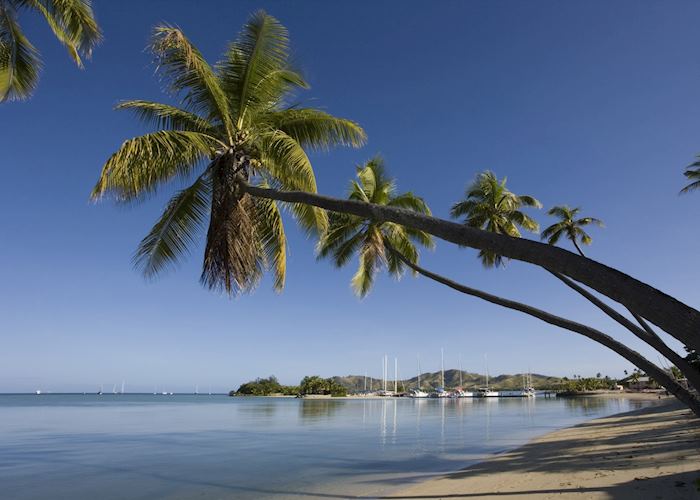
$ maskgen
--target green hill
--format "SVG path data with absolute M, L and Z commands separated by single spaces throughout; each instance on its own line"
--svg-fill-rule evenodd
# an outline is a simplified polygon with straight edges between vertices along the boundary
M 496 390 L 516 390 L 523 387 L 523 374 L 503 374 L 496 376 L 490 376 L 488 385 Z M 349 375 L 332 377 L 336 382 L 344 386 L 351 392 L 363 391 L 366 377 L 359 375 Z M 555 388 L 561 384 L 561 378 L 557 377 L 538 374 L 531 374 L 532 384 L 536 389 L 546 389 Z M 462 371 L 463 388 L 473 388 L 485 385 L 485 375 Z M 422 389 L 437 388 L 440 384 L 440 371 L 436 372 L 428 372 L 420 375 Z M 459 386 L 459 370 L 450 369 L 445 371 L 445 387 L 449 389 Z M 416 388 L 418 376 L 404 380 L 399 380 L 398 385 L 400 391 Z M 367 390 L 377 390 L 382 388 L 382 379 L 367 377 Z M 394 380 L 390 378 L 387 389 L 393 390 Z

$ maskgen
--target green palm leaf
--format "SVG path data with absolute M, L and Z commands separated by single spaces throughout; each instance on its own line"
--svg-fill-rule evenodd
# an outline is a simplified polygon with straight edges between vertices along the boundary
M 286 237 L 280 211 L 277 203 L 271 200 L 263 199 L 256 199 L 255 202 L 257 215 L 256 222 L 256 231 L 265 253 L 266 261 L 271 264 L 274 269 L 274 286 L 275 290 L 280 291 L 284 288 L 286 273 Z M 264 183 L 261 187 L 268 187 Z
M 136 116 L 140 120 L 149 125 L 168 130 L 185 130 L 199 132 L 209 135 L 213 137 L 217 134 L 216 129 L 205 119 L 195 114 L 171 105 L 148 101 L 138 100 L 129 100 L 120 103 L 115 109 L 123 110 L 131 110 Z M 225 143 L 219 143 L 225 147 Z
M 118 151 L 111 156 L 104 166 L 98 182 L 92 192 L 92 198 L 97 199 L 110 191 L 118 200 L 129 201 L 154 192 L 159 185 L 176 177 L 186 178 L 191 175 L 197 165 L 210 155 L 216 144 L 213 138 L 201 133 L 185 131 L 160 131 L 130 139 L 124 142 Z
M 227 99 L 216 75 L 199 51 L 185 36 L 178 28 L 165 25 L 155 27 L 151 41 L 150 48 L 156 60 L 158 70 L 164 79 L 168 82 L 171 93 L 183 96 L 183 102 L 189 110 L 206 116 L 217 124 L 221 124 L 230 137 L 234 132 Z
M 209 179 L 203 175 L 198 178 L 192 185 L 176 194 L 169 202 L 160 218 L 153 227 L 149 233 L 140 243 L 133 260 L 136 267 L 141 270 L 146 277 L 153 277 L 169 266 L 176 264 L 179 258 L 188 251 L 189 247 L 194 244 L 196 237 L 208 214 L 211 188 Z
M 18 100 L 28 98 L 37 86 L 39 72 L 41 64 L 37 50 L 23 34 L 14 14 L 6 5 L 4 8 L 0 8 L 0 102 L 11 100 Z

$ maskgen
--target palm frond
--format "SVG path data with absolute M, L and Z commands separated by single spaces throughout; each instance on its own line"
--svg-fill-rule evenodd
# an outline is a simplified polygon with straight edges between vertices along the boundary
M 364 235 L 360 257 L 360 262 L 358 270 L 351 280 L 351 285 L 356 294 L 361 298 L 365 297 L 372 287 L 378 268 L 382 265 L 385 260 L 383 240 L 380 232 L 375 229 L 369 231 Z
M 420 213 L 426 215 L 432 215 L 431 211 L 423 199 L 411 192 L 406 192 L 392 198 L 386 205 L 401 208 L 402 208 Z
M 301 109 L 292 109 L 270 112 L 262 117 L 273 129 L 281 130 L 294 139 L 303 147 L 324 151 L 336 146 L 346 146 L 359 147 L 363 146 L 366 140 L 366 135 L 363 129 L 355 122 L 345 119 L 335 117 L 319 110 L 305 108 Z
M 215 129 L 204 119 L 198 115 L 171 105 L 164 104 L 156 102 L 140 100 L 130 100 L 122 102 L 115 107 L 119 110 L 131 110 L 136 116 L 140 120 L 145 123 L 161 129 L 172 130 L 181 130 L 199 132 L 215 137 L 217 133 Z M 219 145 L 225 146 L 224 142 Z
M 175 95 L 181 95 L 186 109 L 220 122 L 229 136 L 233 136 L 233 125 L 227 99 L 217 77 L 210 66 L 199 51 L 185 36 L 180 29 L 170 26 L 162 25 L 155 28 L 151 39 L 150 48 L 155 58 L 158 72 L 168 83 L 170 92 Z
M 288 63 L 289 51 L 289 42 L 287 29 L 273 17 L 260 10 L 252 15 L 235 41 L 229 47 L 224 59 L 217 66 L 221 83 L 229 99 L 239 129 L 244 128 L 247 112 L 251 115 L 257 110 L 270 108 L 279 102 L 280 98 L 293 87 L 307 87 L 306 83 L 300 75 L 291 69 Z
M 14 13 L 6 4 L 0 10 L 0 102 L 21 100 L 29 98 L 37 86 L 41 62 L 38 52 L 24 35 Z
M 194 132 L 182 131 L 160 131 L 130 139 L 124 142 L 118 151 L 111 156 L 103 167 L 99 180 L 92 192 L 92 198 L 96 199 L 107 193 L 112 193 L 120 201 L 129 201 L 155 191 L 159 185 L 168 181 L 177 176 L 185 178 L 190 175 L 196 166 L 211 153 L 214 146 L 213 139 L 206 135 Z
M 318 258 L 324 258 L 334 251 L 355 233 L 359 231 L 363 223 L 362 219 L 348 214 L 332 212 L 328 216 L 329 222 L 328 229 L 319 240 L 316 250 Z
M 550 245 L 555 245 L 559 240 L 566 229 L 564 223 L 559 222 L 551 225 L 542 231 L 541 235 L 541 239 L 544 240 L 546 239 Z
M 259 148 L 263 167 L 284 189 L 293 190 L 299 190 L 314 193 L 316 192 L 316 182 L 312 166 L 303 148 L 292 138 L 280 130 L 273 133 L 264 134 L 260 139 L 260 144 Z M 316 233 L 321 234 L 326 230 L 328 222 L 326 212 L 311 206 L 302 204 L 293 204 L 291 208 L 293 213 L 302 227 L 310 234 Z
M 343 267 L 350 260 L 353 255 L 360 247 L 364 241 L 365 235 L 361 230 L 356 232 L 340 242 L 333 250 L 333 262 L 336 267 Z
M 94 48 L 102 39 L 102 33 L 97 23 L 91 6 L 91 2 L 86 0 L 28 0 L 25 4 L 38 10 L 44 17 L 56 37 L 67 49 L 71 57 L 79 67 L 83 66 L 81 57 L 90 58 Z
M 520 203 L 520 205 L 538 208 L 542 208 L 542 204 L 535 198 L 531 196 L 527 195 L 519 195 L 521 196 L 517 196 L 517 199 Z
M 700 187 L 700 161 L 697 161 L 688 167 L 683 174 L 688 180 L 692 181 L 681 190 L 679 194 L 683 194 L 699 189 Z
M 603 228 L 604 224 L 602 220 L 596 218 L 590 217 L 586 217 L 578 219 L 574 222 L 578 226 L 584 226 L 592 224 L 596 225 L 599 227 Z
M 274 268 L 274 287 L 277 292 L 281 291 L 284 287 L 286 275 L 286 238 L 281 214 L 276 201 L 259 198 L 254 200 L 257 215 L 255 229 L 265 254 L 267 264 Z M 262 187 L 268 187 L 263 184 Z
M 189 187 L 179 192 L 170 200 L 161 216 L 146 237 L 141 241 L 133 259 L 134 265 L 147 277 L 153 277 L 168 267 L 176 264 L 179 258 L 188 251 L 189 247 L 192 245 L 208 214 L 211 188 L 209 179 L 203 174 Z

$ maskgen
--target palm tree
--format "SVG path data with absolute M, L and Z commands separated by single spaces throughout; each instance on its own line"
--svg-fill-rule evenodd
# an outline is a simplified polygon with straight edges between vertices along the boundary
M 159 130 L 126 141 L 108 160 L 92 193 L 93 200 L 109 193 L 122 202 L 139 201 L 177 179 L 188 180 L 191 184 L 174 195 L 149 233 L 141 242 L 134 257 L 135 265 L 149 278 L 177 262 L 195 243 L 208 217 L 208 225 L 201 282 L 212 289 L 222 289 L 230 294 L 253 289 L 265 268 L 273 267 L 277 291 L 284 286 L 286 267 L 286 240 L 280 210 L 287 206 L 301 226 L 310 233 L 323 233 L 327 226 L 327 213 L 309 205 L 280 203 L 251 197 L 240 188 L 242 181 L 257 186 L 316 192 L 315 175 L 304 148 L 324 150 L 337 145 L 361 146 L 365 140 L 364 131 L 354 122 L 334 117 L 317 109 L 289 106 L 295 91 L 309 87 L 301 75 L 289 63 L 288 31 L 274 18 L 261 11 L 251 16 L 236 41 L 230 44 L 221 61 L 213 69 L 179 28 L 163 25 L 155 28 L 150 46 L 161 76 L 168 82 L 171 93 L 180 97 L 180 106 L 140 100 L 123 101 L 117 109 L 128 109 Z
M 433 246 L 432 238 L 427 233 L 390 222 L 378 222 L 340 213 L 331 213 L 329 229 L 320 241 L 318 247 L 318 258 L 331 256 L 338 267 L 345 265 L 355 252 L 359 252 L 359 267 L 351 282 L 352 287 L 360 297 L 364 297 L 372 287 L 377 272 L 385 265 L 392 276 L 399 278 L 403 273 L 405 266 L 395 253 L 386 251 L 387 246 L 396 249 L 412 263 L 417 263 L 419 258 L 416 243 L 428 248 Z M 430 211 L 423 199 L 410 192 L 396 194 L 396 185 L 394 180 L 387 177 L 382 159 L 378 155 L 361 167 L 356 168 L 358 181 L 352 181 L 348 199 L 380 205 L 401 208 L 430 216 Z
M 41 63 L 40 54 L 25 36 L 18 21 L 19 14 L 25 11 L 36 11 L 44 17 L 56 37 L 67 49 L 70 56 L 79 67 L 83 67 L 82 58 L 90 58 L 93 49 L 102 38 L 101 32 L 94 17 L 90 0 L 0 0 L 0 102 L 27 99 L 37 86 Z
M 580 208 L 571 208 L 566 205 L 552 207 L 547 213 L 560 219 L 557 223 L 553 224 L 545 229 L 542 233 L 541 238 L 546 239 L 549 244 L 554 245 L 564 236 L 571 241 L 581 256 L 585 256 L 577 242 L 578 239 L 583 245 L 591 245 L 592 239 L 583 229 L 583 227 L 594 224 L 600 227 L 604 227 L 603 222 L 599 219 L 591 217 L 586 217 L 576 218 L 581 210 Z
M 680 194 L 684 194 L 697 189 L 700 188 L 700 160 L 690 165 L 685 171 L 684 176 L 691 182 L 683 188 L 680 192 Z
M 517 195 L 508 190 L 506 186 L 506 178 L 500 181 L 492 171 L 486 171 L 477 175 L 475 181 L 467 188 L 464 200 L 453 205 L 450 213 L 453 218 L 465 217 L 464 221 L 465 225 L 495 233 L 516 237 L 521 237 L 519 227 L 532 232 L 536 232 L 540 229 L 538 223 L 519 209 L 525 206 L 541 208 L 540 202 L 531 196 L 523 195 Z M 503 256 L 489 250 L 481 250 L 478 255 L 485 267 L 492 267 L 502 265 Z

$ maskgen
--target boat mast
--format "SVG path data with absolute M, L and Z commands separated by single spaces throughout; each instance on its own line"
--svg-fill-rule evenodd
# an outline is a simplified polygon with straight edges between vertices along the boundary
M 418 354 L 417 358 L 418 362 L 418 389 L 420 392 L 421 388 L 421 383 L 420 379 L 421 371 L 420 361 L 420 357 Z
M 394 388 L 394 392 L 395 394 L 399 391 L 397 390 L 398 384 L 398 361 L 396 357 L 395 358 L 395 371 Z
M 444 348 L 441 348 L 441 386 L 444 390 L 445 385 L 444 378 Z
M 487 358 L 487 354 L 484 355 L 485 360 L 486 374 L 486 388 L 488 391 L 489 383 L 489 374 Z
M 461 354 L 460 352 L 458 356 L 459 362 L 459 379 L 460 383 L 459 384 L 461 388 L 463 385 L 463 379 L 461 359 Z

